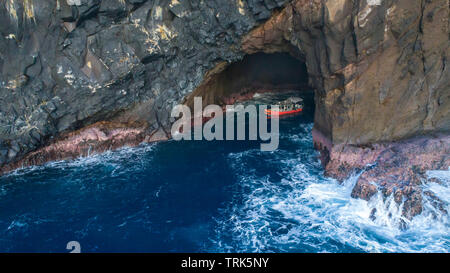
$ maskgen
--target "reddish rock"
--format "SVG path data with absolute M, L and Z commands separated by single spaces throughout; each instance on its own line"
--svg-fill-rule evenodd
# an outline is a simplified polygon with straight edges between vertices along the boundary
M 368 200 L 379 190 L 387 197 L 393 194 L 397 203 L 403 203 L 403 214 L 409 218 L 422 213 L 422 184 L 425 179 L 425 171 L 430 170 L 446 170 L 450 165 L 450 135 L 441 134 L 430 137 L 424 136 L 402 141 L 362 146 L 348 145 L 334 145 L 330 154 L 330 159 L 326 166 L 326 174 L 342 181 L 357 172 L 362 172 L 357 181 L 352 193 L 352 197 Z
M 126 146 L 134 147 L 144 142 L 154 142 L 168 139 L 168 137 L 161 129 L 154 132 L 149 132 L 145 126 L 133 124 L 129 124 L 114 122 L 99 122 L 92 125 L 76 131 L 65 134 L 55 140 L 50 142 L 48 145 L 29 154 L 21 160 L 4 166 L 0 170 L 0 175 L 18 168 L 36 165 L 40 165 L 50 161 L 69 159 L 73 159 L 82 156 L 87 156 Z

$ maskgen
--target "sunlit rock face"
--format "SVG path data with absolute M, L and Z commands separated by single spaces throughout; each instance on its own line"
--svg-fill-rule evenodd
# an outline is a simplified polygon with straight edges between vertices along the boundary
M 407 161 L 411 158 L 407 149 L 434 155 L 424 159 L 414 171 L 420 174 L 423 168 L 448 168 L 448 132 L 450 128 L 449 81 L 449 6 L 447 0 L 423 1 L 397 0 L 250 0 L 204 1 L 182 0 L 4 0 L 0 5 L 0 172 L 22 166 L 114 148 L 127 144 L 135 145 L 143 141 L 163 140 L 170 137 L 170 111 L 175 104 L 188 102 L 192 94 L 208 95 L 210 102 L 224 102 L 222 94 L 249 69 L 252 82 L 259 79 L 245 63 L 254 54 L 285 54 L 301 62 L 302 66 L 291 66 L 315 90 L 315 108 L 314 139 L 322 155 L 328 174 L 343 177 L 363 167 L 353 161 L 375 143 L 397 141 L 417 136 L 439 134 L 438 140 L 428 143 L 416 142 L 397 151 L 391 144 L 377 147 L 369 164 L 377 163 L 377 155 L 386 150 L 393 152 L 383 158 L 388 161 L 399 156 Z M 364 198 L 372 192 L 369 174 L 362 176 L 354 195 Z M 394 171 L 399 178 L 389 184 L 415 181 L 417 177 L 398 170 L 410 171 L 408 163 L 401 164 Z M 373 176 L 379 175 L 382 169 L 372 169 Z M 416 207 L 407 213 L 414 214 L 420 210 Z M 207 87 L 211 82 L 214 87 L 210 92 Z M 415 190 L 403 190 L 406 195 Z M 269 76 L 272 84 L 278 82 Z
M 349 1 L 344 0 L 326 1 L 312 1 L 299 0 L 291 2 L 281 13 L 274 16 L 264 24 L 254 30 L 243 39 L 242 49 L 249 53 L 262 51 L 267 52 L 285 51 L 288 46 L 294 45 L 305 58 L 311 84 L 317 89 L 315 128 L 328 138 L 335 144 L 365 144 L 375 142 L 396 140 L 429 132 L 448 131 L 450 127 L 449 109 L 449 87 L 450 80 L 447 62 L 449 57 L 448 18 L 449 10 L 448 1 L 410 1 L 406 0 L 390 1 L 373 0 Z

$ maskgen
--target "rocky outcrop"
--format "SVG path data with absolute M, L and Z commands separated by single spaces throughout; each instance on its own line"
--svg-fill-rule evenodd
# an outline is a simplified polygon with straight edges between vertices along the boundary
M 251 53 L 285 53 L 305 63 L 310 85 L 315 88 L 315 108 L 314 143 L 320 149 L 329 174 L 341 178 L 362 167 L 360 162 L 377 165 L 362 175 L 353 195 L 368 199 L 373 191 L 372 185 L 383 186 L 388 192 L 395 184 L 407 198 L 415 198 L 407 186 L 418 181 L 417 170 L 396 161 L 414 162 L 422 172 L 424 168 L 447 168 L 448 161 L 442 151 L 448 151 L 448 133 L 450 129 L 449 74 L 449 0 L 247 0 L 220 1 L 180 0 L 5 0 L 0 3 L 0 172 L 19 166 L 84 154 L 85 150 L 102 151 L 108 147 L 167 138 L 171 122 L 169 114 L 175 104 L 189 101 L 189 95 L 198 93 L 208 95 L 211 101 L 217 101 L 216 87 L 235 71 L 242 71 L 233 67 Z M 427 134 L 431 142 L 424 143 L 412 138 Z M 420 160 L 414 161 L 413 153 L 420 154 Z M 420 210 L 411 209 L 411 216 Z M 383 175 L 383 169 L 393 176 Z M 379 176 L 387 179 L 372 179 Z
M 406 217 L 410 218 L 421 213 L 423 208 L 422 203 L 423 190 L 421 186 L 427 179 L 426 170 L 448 169 L 450 165 L 450 135 L 438 134 L 433 136 L 423 136 L 396 142 L 379 143 L 367 145 L 349 145 L 341 144 L 333 146 L 326 168 L 326 174 L 342 180 L 353 174 L 361 173 L 352 192 L 352 197 L 370 200 L 379 190 L 386 197 L 393 195 L 396 202 L 403 205 L 403 213 Z
M 76 158 L 82 156 L 87 156 L 112 150 L 126 146 L 133 147 L 145 142 L 154 142 L 168 140 L 166 133 L 161 129 L 149 134 L 146 127 L 139 124 L 129 124 L 114 122 L 98 122 L 91 125 L 75 131 L 62 134 L 56 139 L 49 142 L 49 144 L 32 152 L 28 153 L 25 157 L 20 160 L 4 166 L 3 171 L 6 172 L 25 166 L 38 165 L 51 161 Z

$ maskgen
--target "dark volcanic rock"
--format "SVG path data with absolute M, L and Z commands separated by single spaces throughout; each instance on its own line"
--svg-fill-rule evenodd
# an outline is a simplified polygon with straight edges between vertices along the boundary
M 63 134 L 80 129 L 100 121 L 118 120 L 120 124 L 138 122 L 146 129 L 149 136 L 159 131 L 161 126 L 168 128 L 171 124 L 168 115 L 173 105 L 178 103 L 198 86 L 207 72 L 220 62 L 233 62 L 242 58 L 244 54 L 239 48 L 241 37 L 266 18 L 270 17 L 273 9 L 280 7 L 287 1 L 252 1 L 247 3 L 239 1 L 223 1 L 85 0 L 31 0 L 27 1 L 9 0 L 0 3 L 0 137 L 2 144 L 0 151 L 0 165 L 14 162 L 41 147 L 53 143 L 53 138 L 61 138 Z

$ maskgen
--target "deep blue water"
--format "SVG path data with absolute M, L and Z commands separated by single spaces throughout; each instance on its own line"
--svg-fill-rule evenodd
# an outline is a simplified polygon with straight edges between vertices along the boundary
M 259 142 L 243 141 L 237 142 L 171 141 L 120 150 L 77 160 L 56 162 L 40 167 L 26 168 L 0 178 L 0 252 L 68 252 L 65 245 L 70 241 L 79 241 L 82 252 L 408 252 L 427 251 L 450 252 L 450 238 L 448 216 L 427 205 L 424 214 L 408 222 L 408 230 L 398 229 L 401 208 L 389 199 L 385 200 L 379 196 L 368 202 L 349 197 L 356 177 L 341 184 L 323 176 L 323 170 L 312 146 L 311 130 L 313 126 L 312 109 L 302 114 L 282 119 L 280 123 L 280 148 L 273 152 L 260 152 Z M 447 184 L 425 184 L 434 191 L 449 205 L 448 172 L 430 172 L 430 176 L 439 176 Z M 380 216 L 374 222 L 369 218 L 372 208 L 376 208 Z

